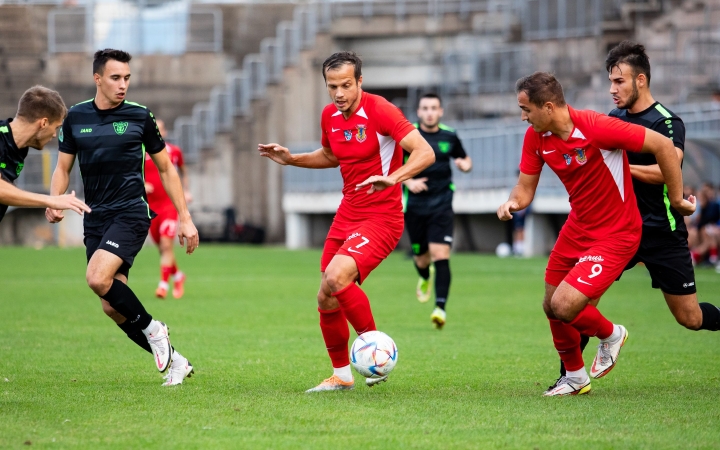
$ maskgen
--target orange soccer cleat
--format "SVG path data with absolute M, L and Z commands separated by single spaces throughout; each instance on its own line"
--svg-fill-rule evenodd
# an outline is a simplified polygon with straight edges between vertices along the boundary
M 178 271 L 174 276 L 174 282 L 172 294 L 175 299 L 181 299 L 184 294 L 184 284 L 186 277 L 184 273 Z

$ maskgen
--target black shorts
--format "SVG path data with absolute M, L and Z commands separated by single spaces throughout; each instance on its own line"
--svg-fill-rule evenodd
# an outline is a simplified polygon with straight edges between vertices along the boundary
M 440 211 L 428 214 L 418 214 L 410 210 L 405 213 L 405 226 L 410 238 L 413 254 L 420 255 L 427 253 L 429 243 L 438 243 L 452 245 L 453 236 L 454 213 L 451 207 Z
M 95 251 L 100 249 L 105 250 L 121 258 L 123 263 L 117 273 L 123 274 L 127 277 L 134 261 L 135 256 L 139 253 L 147 237 L 151 222 L 150 218 L 136 215 L 124 215 L 120 213 L 110 216 L 103 220 L 84 223 L 84 242 L 86 249 L 87 262 L 89 262 Z
M 687 240 L 688 232 L 684 230 L 668 231 L 663 231 L 643 226 L 643 232 L 639 249 L 634 257 L 628 264 L 625 270 L 630 269 L 640 262 L 644 263 L 651 277 L 653 288 L 660 289 L 665 293 L 673 295 L 686 295 L 696 293 L 694 271 Z

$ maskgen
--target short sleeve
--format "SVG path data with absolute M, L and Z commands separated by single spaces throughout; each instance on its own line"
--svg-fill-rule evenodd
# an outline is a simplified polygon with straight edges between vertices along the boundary
M 399 144 L 401 140 L 407 136 L 412 131 L 416 129 L 414 125 L 407 120 L 399 108 L 384 99 L 377 103 L 378 122 L 379 128 L 381 133 L 386 136 L 391 136 L 395 142 Z
M 148 111 L 145 122 L 143 132 L 142 141 L 145 147 L 146 153 L 155 154 L 161 151 L 165 148 L 165 142 L 161 136 L 154 117 L 150 111 Z
M 537 175 L 541 173 L 544 161 L 539 155 L 540 145 L 538 134 L 530 126 L 525 135 L 519 168 L 521 172 L 527 175 Z
M 457 135 L 455 135 L 454 138 L 451 155 L 454 158 L 463 158 L 467 157 L 467 155 L 461 141 Z
M 67 116 L 65 119 L 58 135 L 59 147 L 59 151 L 64 153 L 71 154 L 77 154 L 77 149 L 73 134 L 72 133 L 72 128 L 70 122 L 70 116 Z
M 594 145 L 599 148 L 608 150 L 619 149 L 634 152 L 641 152 L 645 138 L 646 128 L 642 126 L 634 124 L 602 114 L 597 114 L 594 121 L 592 129 Z
M 684 123 L 682 121 L 679 117 L 673 117 L 669 118 L 665 118 L 662 120 L 655 123 L 651 129 L 667 137 L 673 141 L 675 147 L 683 151 L 684 151 L 685 131 Z
M 331 148 L 330 143 L 327 132 L 325 121 L 325 114 L 323 111 L 323 115 L 321 117 L 321 143 L 322 147 L 327 148 Z

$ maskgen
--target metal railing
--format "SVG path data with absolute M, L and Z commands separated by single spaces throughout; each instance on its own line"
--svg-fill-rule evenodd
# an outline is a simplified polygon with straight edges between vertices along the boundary
M 89 4 L 79 7 L 62 7 L 51 10 L 48 15 L 48 49 L 50 53 L 73 52 L 91 52 L 98 48 L 121 48 L 134 54 L 180 54 L 186 52 L 222 52 L 222 11 L 218 8 L 205 7 L 201 8 L 191 8 L 189 2 L 171 2 L 155 7 L 142 6 L 137 4 L 120 2 Z

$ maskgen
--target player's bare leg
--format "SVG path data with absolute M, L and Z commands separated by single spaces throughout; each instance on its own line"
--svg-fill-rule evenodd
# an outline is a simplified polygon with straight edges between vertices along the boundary
M 430 250 L 420 255 L 414 255 L 413 258 L 416 269 L 419 275 L 419 279 L 416 288 L 416 296 L 419 302 L 424 303 L 428 301 L 432 294 L 432 287 L 434 275 L 434 268 L 431 264 Z
M 698 303 L 697 294 L 679 295 L 674 295 L 663 292 L 667 305 L 678 323 L 683 326 L 691 330 L 699 330 L 720 331 L 720 311 L 715 305 L 708 303 Z
M 450 245 L 439 243 L 429 243 L 429 253 L 435 268 L 435 282 L 436 304 L 431 316 L 431 321 L 437 329 L 441 329 L 446 323 L 446 313 L 445 309 L 450 287 L 451 276 L 449 263 L 450 253 Z

